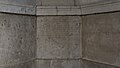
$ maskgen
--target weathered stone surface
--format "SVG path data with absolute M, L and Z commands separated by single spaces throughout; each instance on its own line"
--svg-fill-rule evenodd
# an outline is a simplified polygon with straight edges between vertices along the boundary
M 46 6 L 44 5 L 49 6 L 65 6 L 66 4 L 66 6 L 70 5 L 70 6 L 74 5 L 74 0 L 37 0 L 37 5 L 42 5 Z
M 81 68 L 80 60 L 39 60 L 35 61 L 37 62 L 37 67 L 35 68 Z
M 114 66 L 111 65 L 98 63 L 90 61 L 82 60 L 81 63 L 82 67 L 85 68 L 120 68 L 120 67 Z
M 7 66 L 0 67 L 1 68 L 36 68 L 36 62 L 34 61 L 29 61 L 31 62 L 27 62 L 19 64 Z
M 62 58 L 60 59 L 65 58 L 80 58 L 81 54 L 80 55 L 81 50 L 80 47 L 81 49 L 80 42 L 81 44 L 80 39 L 80 34 L 81 18 L 78 16 L 42 16 L 37 18 L 37 57 L 40 58 L 47 58 L 45 59 L 52 58 Z
M 36 68 L 50 68 L 51 60 L 36 60 Z
M 0 3 L 8 4 L 15 5 L 28 6 L 32 6 L 36 5 L 36 1 L 34 0 L 0 0 Z
M 36 0 L 0 0 L 0 12 L 14 13 L 20 14 L 24 14 L 35 15 L 36 13 L 36 7 L 35 9 L 36 4 Z
M 106 64 L 99 63 L 86 60 L 36 60 L 36 68 L 120 68 L 120 67 L 115 66 Z
M 0 66 L 6 66 L 18 64 L 24 63 L 34 59 L 35 57 L 35 49 L 36 41 L 35 43 L 36 35 L 36 30 L 35 17 L 33 16 L 26 16 L 18 15 L 8 14 L 4 14 L 0 13 Z
M 120 0 L 74 0 L 76 1 L 76 5 L 89 5 L 93 6 L 102 4 L 107 3 L 118 2 Z
M 117 13 L 113 13 L 103 14 L 93 15 L 83 16 L 83 37 L 82 35 L 83 39 L 83 58 L 89 59 L 92 60 L 99 62 L 110 64 L 118 66 L 120 66 L 120 45 L 119 47 L 120 41 L 120 22 L 119 24 L 120 20 L 120 14 L 118 11 Z

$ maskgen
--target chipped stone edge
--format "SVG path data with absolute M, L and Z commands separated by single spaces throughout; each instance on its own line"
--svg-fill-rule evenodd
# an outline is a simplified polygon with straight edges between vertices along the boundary
M 107 12 L 120 11 L 120 2 L 114 2 L 112 3 L 95 4 L 86 5 L 78 6 L 37 6 L 36 11 L 36 15 L 84 15 L 88 14 L 101 13 Z
M 21 14 L 34 15 L 36 14 L 36 7 L 34 6 L 22 6 L 14 5 L 4 4 L 0 4 L 0 12 L 10 13 Z

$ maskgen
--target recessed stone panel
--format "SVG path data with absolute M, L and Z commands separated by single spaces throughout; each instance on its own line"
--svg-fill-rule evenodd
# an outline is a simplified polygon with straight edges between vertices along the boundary
M 81 51 L 80 47 L 81 49 L 80 45 L 81 47 L 80 42 L 81 44 L 80 39 L 80 34 L 81 18 L 78 16 L 42 16 L 37 18 L 37 57 L 40 58 L 47 58 L 45 59 L 52 58 L 80 58 L 81 54 L 80 53 Z
M 82 34 L 83 40 L 83 58 L 89 59 L 92 60 L 99 62 L 115 65 L 120 66 L 120 62 L 118 61 L 120 61 L 119 57 L 120 57 L 119 53 L 120 55 L 120 48 L 119 43 L 120 45 L 119 41 L 120 43 L 120 33 L 119 28 L 120 24 L 119 21 L 120 23 L 120 17 L 119 15 L 120 13 L 118 12 L 114 13 L 102 14 L 95 15 L 91 15 L 85 16 L 83 18 L 83 36 Z

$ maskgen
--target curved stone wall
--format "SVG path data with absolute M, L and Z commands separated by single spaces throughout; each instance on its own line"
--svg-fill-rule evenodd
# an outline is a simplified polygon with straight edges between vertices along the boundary
M 26 62 L 28 66 L 29 62 L 33 61 L 35 58 L 35 41 L 36 37 L 35 39 L 36 34 L 35 29 L 36 28 L 35 21 L 35 17 L 31 16 L 16 15 L 12 14 L 6 14 L 0 13 L 0 68 L 2 67 L 6 67 L 9 68 L 7 67 L 18 68 L 24 68 L 24 66 L 26 66 Z M 17 65 L 19 67 L 13 67 Z M 30 68 L 33 66 L 28 67 Z M 21 65 L 22 64 L 23 64 L 25 65 Z M 31 63 L 30 65 L 32 65 Z

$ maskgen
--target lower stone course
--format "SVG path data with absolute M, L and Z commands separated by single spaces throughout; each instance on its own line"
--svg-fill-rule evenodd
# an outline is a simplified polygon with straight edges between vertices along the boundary
M 35 64 L 36 66 L 35 61 L 31 61 L 29 62 L 23 63 L 15 65 L 8 66 L 0 67 L 1 68 L 35 68 Z
M 81 68 L 80 60 L 37 60 L 36 63 L 37 63 L 37 67 L 35 68 Z
M 82 64 L 81 62 L 82 68 L 120 68 L 120 67 L 110 65 L 101 63 L 90 61 L 86 60 L 82 60 Z
M 110 65 L 96 62 L 86 60 L 80 59 L 82 60 L 36 60 L 36 66 L 37 64 L 36 68 L 120 68 L 120 67 Z

